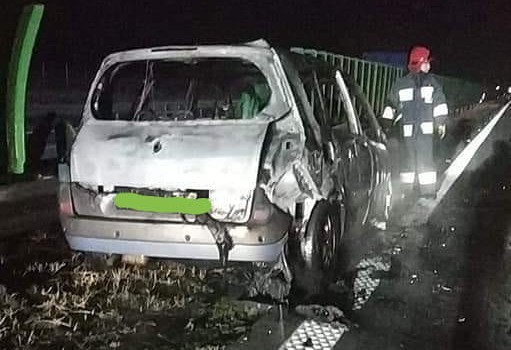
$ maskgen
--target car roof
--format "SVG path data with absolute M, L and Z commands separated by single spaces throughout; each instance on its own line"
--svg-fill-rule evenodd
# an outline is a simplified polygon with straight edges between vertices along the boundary
M 201 48 L 208 49 L 223 49 L 248 48 L 252 48 L 257 50 L 266 51 L 272 48 L 266 40 L 262 39 L 258 39 L 253 41 L 241 43 L 229 44 L 212 44 L 190 45 L 180 45 L 160 46 L 140 48 L 118 51 L 112 53 L 107 56 L 107 59 L 111 57 L 115 57 L 121 55 L 137 56 L 142 55 L 146 55 L 150 53 L 162 52 L 169 51 L 188 51 L 192 52 L 197 50 Z

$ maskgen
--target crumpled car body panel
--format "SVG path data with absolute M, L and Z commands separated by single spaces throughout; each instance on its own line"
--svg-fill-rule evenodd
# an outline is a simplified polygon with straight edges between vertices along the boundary
M 262 46 L 239 45 L 233 46 L 172 47 L 135 50 L 110 55 L 104 61 L 94 81 L 85 105 L 82 122 L 71 149 L 69 165 L 58 168 L 69 174 L 61 176 L 61 220 L 72 249 L 121 254 L 135 254 L 171 258 L 207 259 L 222 256 L 222 248 L 235 252 L 229 259 L 243 261 L 276 261 L 284 248 L 288 234 L 296 231 L 296 225 L 305 225 L 314 206 L 320 200 L 340 200 L 343 191 L 341 161 L 328 162 L 320 146 L 314 149 L 306 146 L 306 141 L 303 111 L 298 110 L 290 80 L 276 51 Z M 251 120 L 201 120 L 148 122 L 134 121 L 111 121 L 95 119 L 91 108 L 95 88 L 104 73 L 114 64 L 136 60 L 179 60 L 208 57 L 224 57 L 241 58 L 255 65 L 265 77 L 272 92 L 270 100 L 264 109 Z M 114 208 L 113 198 L 120 188 L 136 191 L 153 190 L 172 196 L 173 191 L 206 191 L 212 199 L 211 220 L 216 220 L 219 232 L 211 232 L 212 236 L 206 239 L 202 236 L 209 226 L 196 220 L 179 214 L 139 213 Z M 218 206 L 212 198 L 220 196 L 231 198 Z M 296 210 L 299 203 L 303 208 L 298 221 Z M 313 134 L 319 137 L 319 127 L 315 124 Z M 223 216 L 213 216 L 215 210 L 222 212 Z M 231 205 L 230 210 L 215 207 Z M 313 118 L 311 110 L 307 110 L 308 118 Z M 104 233 L 99 229 L 104 222 Z

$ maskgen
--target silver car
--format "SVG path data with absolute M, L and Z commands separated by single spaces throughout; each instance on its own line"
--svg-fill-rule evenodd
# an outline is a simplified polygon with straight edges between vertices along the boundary
M 369 222 L 384 222 L 388 216 L 391 191 L 385 138 L 367 102 L 356 85 L 342 71 L 287 51 L 272 49 L 264 40 L 240 45 L 161 47 L 114 53 L 104 60 L 94 80 L 84 108 L 81 125 L 76 131 L 67 125 L 60 128 L 59 174 L 60 182 L 60 217 L 67 240 L 72 249 L 91 252 L 177 259 L 236 261 L 276 264 L 289 276 L 293 273 L 296 281 L 308 290 L 323 284 L 337 267 L 342 240 Z M 201 214 L 120 207 L 114 198 L 126 193 L 136 193 L 142 198 L 167 198 L 208 199 L 212 209 Z

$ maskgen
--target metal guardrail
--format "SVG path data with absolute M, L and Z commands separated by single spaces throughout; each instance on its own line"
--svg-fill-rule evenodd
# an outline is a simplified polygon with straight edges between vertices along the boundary
M 395 81 L 406 73 L 404 69 L 385 64 L 370 61 L 319 50 L 294 47 L 290 49 L 293 52 L 318 58 L 332 65 L 341 67 L 344 71 L 353 76 L 356 82 L 360 85 L 376 115 L 381 115 L 385 106 L 387 96 Z M 449 105 L 451 110 L 477 103 L 482 93 L 482 88 L 479 84 L 457 78 L 444 76 L 437 76 L 442 84 Z

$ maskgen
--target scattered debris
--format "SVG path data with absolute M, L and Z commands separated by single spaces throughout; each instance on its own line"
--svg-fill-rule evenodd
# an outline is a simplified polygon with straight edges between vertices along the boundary
M 401 253 L 403 248 L 400 246 L 394 246 L 391 251 L 392 256 L 393 255 L 397 255 Z
M 331 323 L 336 322 L 344 318 L 344 314 L 341 310 L 334 306 L 324 306 L 313 304 L 309 305 L 299 305 L 294 309 L 298 314 L 304 317 L 315 320 L 319 322 L 326 322 Z
M 440 286 L 441 290 L 445 292 L 452 292 L 453 289 L 449 287 L 445 286 Z
M 248 290 L 249 297 L 254 297 L 258 295 L 267 296 L 278 302 L 282 302 L 289 294 L 291 287 L 292 275 L 286 260 L 282 254 L 280 259 L 274 264 L 259 263 L 254 270 Z
M 386 231 L 387 229 L 387 223 L 384 221 L 379 221 L 375 219 L 372 219 L 371 221 L 371 225 L 375 228 L 382 231 Z
M 308 347 L 312 348 L 313 347 L 313 343 L 311 338 L 309 337 L 307 337 L 307 339 L 303 344 L 304 347 Z
M 409 282 L 411 285 L 415 284 L 419 282 L 419 276 L 417 274 L 413 274 L 412 273 L 411 278 Z
M 357 273 L 354 283 L 353 293 L 354 291 L 354 303 L 353 310 L 361 309 L 362 305 L 366 303 L 379 284 L 380 283 L 380 279 L 375 272 L 382 271 L 388 272 L 391 268 L 390 257 L 386 255 L 363 259 L 356 267 Z
M 433 286 L 433 293 L 437 294 L 442 292 L 446 293 L 450 293 L 453 292 L 454 289 L 448 286 L 439 283 Z

